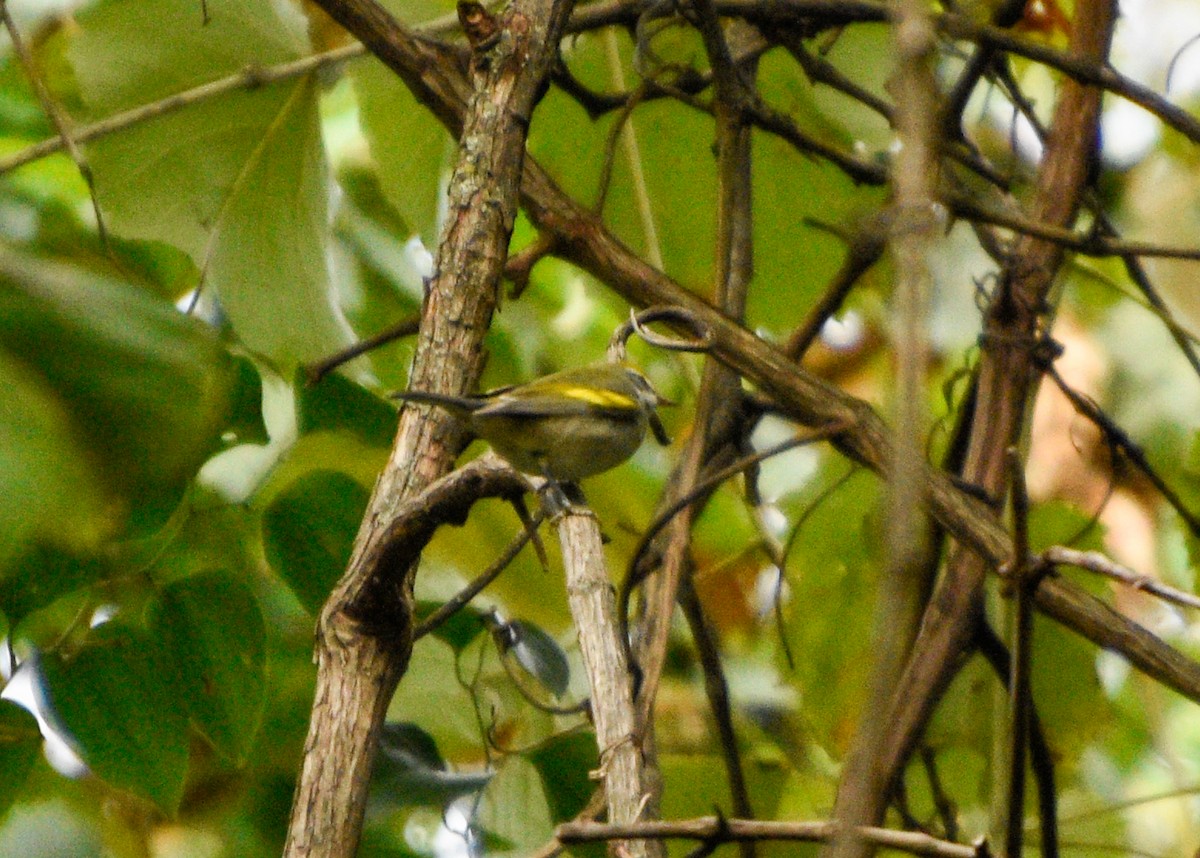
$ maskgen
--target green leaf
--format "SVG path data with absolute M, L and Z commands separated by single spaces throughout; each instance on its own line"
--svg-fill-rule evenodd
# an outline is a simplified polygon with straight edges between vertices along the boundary
M 48 381 L 0 347 L 0 496 L 23 501 L 0 504 L 0 570 L 29 542 L 40 539 L 85 548 L 95 545 L 113 524 L 105 513 L 102 480 L 95 463 L 74 434 L 69 410 Z
M 137 525 L 156 525 L 178 501 L 187 482 L 217 445 L 229 415 L 232 365 L 224 347 L 210 327 L 177 311 L 171 304 L 130 285 L 89 274 L 69 266 L 0 253 L 0 351 L 20 361 L 28 371 L 17 370 L 11 361 L 0 359 L 0 369 L 21 393 L 32 393 L 27 417 L 19 410 L 0 418 L 0 429 L 13 443 L 0 454 L 0 480 L 11 483 L 22 480 L 8 469 L 25 465 L 33 467 L 33 478 L 47 478 L 49 497 L 32 491 L 30 508 L 35 522 L 41 513 L 63 533 L 76 527 L 76 519 L 53 521 L 74 496 L 84 516 L 90 515 L 97 483 L 130 508 Z M 65 449 L 59 473 L 53 475 L 51 458 Z
M 598 754 L 594 732 L 588 730 L 557 734 L 525 754 L 536 769 L 544 784 L 546 797 L 554 822 L 563 822 L 574 818 L 587 804 L 595 790 L 595 785 L 588 776 L 588 772 L 597 766 Z
M 389 720 L 417 723 L 436 740 L 442 756 L 457 760 L 474 758 L 478 755 L 481 738 L 472 703 L 474 691 L 466 688 L 455 678 L 462 674 L 458 656 L 448 645 L 426 636 L 414 646 L 408 669 L 389 706 Z M 462 664 L 470 664 L 471 655 L 467 655 Z M 488 700 L 500 698 L 488 691 Z M 507 683 L 502 690 L 511 689 L 511 683 Z
M 227 431 L 233 435 L 230 443 L 247 444 L 265 444 L 269 442 L 269 435 L 265 425 L 262 408 L 262 381 L 258 370 L 248 357 L 239 357 L 234 361 L 235 373 L 235 380 L 231 396 L 232 400 L 231 418 Z
M 42 659 L 46 716 L 99 778 L 148 800 L 169 815 L 178 810 L 188 763 L 188 732 L 186 716 L 177 690 L 168 683 L 168 664 L 157 640 L 141 631 L 115 621 L 94 629 L 82 649 L 68 657 L 56 652 Z
M 1068 544 L 1080 550 L 1103 550 L 1104 526 L 1097 521 L 1095 516 L 1087 514 L 1073 505 L 1060 501 L 1049 501 L 1034 505 L 1028 516 L 1028 536 L 1031 550 L 1037 552 L 1052 546 Z
M 452 150 L 452 140 L 440 123 L 416 101 L 409 90 L 397 76 L 375 59 L 355 63 L 350 70 L 357 96 L 362 127 L 378 169 L 380 184 L 384 194 L 405 221 L 410 231 L 419 234 L 428 249 L 437 246 L 438 209 L 444 172 L 448 169 L 448 155 Z
M 443 804 L 459 796 L 476 792 L 486 786 L 493 776 L 491 771 L 455 772 L 448 769 L 438 750 L 435 739 L 417 725 L 409 723 L 387 723 L 382 730 L 379 753 L 373 775 L 373 789 L 380 790 L 389 802 L 399 805 L 426 804 Z
M 20 793 L 41 749 L 42 739 L 36 719 L 25 709 L 7 700 L 0 700 L 0 819 L 1 821 Z
M 106 577 L 114 572 L 113 566 L 101 557 L 72 554 L 48 543 L 35 542 L 26 546 L 12 561 L 0 581 L 0 607 L 11 626 L 15 627 L 32 612 L 48 606 L 60 597 L 78 590 Z
M 846 472 L 844 463 L 834 462 L 823 479 L 817 480 L 794 502 L 788 504 L 789 516 L 794 522 L 810 510 L 788 557 L 787 578 L 793 593 L 786 606 L 786 632 L 791 649 L 796 656 L 795 677 L 803 695 L 805 716 L 815 729 L 818 741 L 828 748 L 841 747 L 851 738 L 869 679 L 873 630 L 871 624 L 876 568 L 870 553 L 873 537 L 870 512 L 876 508 L 878 491 L 874 478 L 864 473 L 852 477 L 823 499 L 820 494 Z
M 310 613 L 316 615 L 348 563 L 356 534 L 369 498 L 369 493 L 356 481 L 341 472 L 318 470 L 299 478 L 272 501 L 263 514 L 263 539 L 267 560 Z
M 467 605 L 453 614 L 428 634 L 447 643 L 457 653 L 461 653 L 484 629 L 483 620 L 484 612 Z M 443 603 L 431 600 L 418 600 L 416 607 L 416 615 L 419 623 L 441 607 Z
M 151 626 L 174 663 L 176 683 L 193 723 L 222 755 L 239 764 L 245 762 L 261 723 L 266 693 L 266 632 L 263 616 L 252 593 L 242 581 L 225 572 L 209 572 L 180 580 L 165 588 L 151 608 Z
M 368 445 L 390 449 L 396 431 L 397 421 L 397 410 L 386 401 L 338 373 L 331 373 L 315 385 L 307 385 L 299 373 L 296 380 L 298 421 L 299 430 L 303 434 L 324 430 L 348 432 Z
M 483 842 L 489 847 L 486 854 L 512 856 L 529 855 L 552 835 L 552 822 L 544 794 L 543 784 L 536 770 L 522 756 L 510 755 L 503 759 L 492 782 L 486 791 L 474 822 L 483 835 Z
M 326 262 L 328 178 L 318 117 L 318 80 L 311 75 L 211 98 L 97 141 L 87 147 L 98 198 L 110 228 L 122 236 L 168 242 L 192 256 L 244 344 L 288 371 L 298 363 L 319 358 L 348 344 L 352 336 L 336 302 Z M 300 58 L 310 52 L 305 19 L 293 4 L 211 0 L 207 25 L 192 0 L 123 0 L 99 5 L 80 17 L 80 30 L 67 51 L 93 118 L 147 103 L 201 83 L 254 67 Z

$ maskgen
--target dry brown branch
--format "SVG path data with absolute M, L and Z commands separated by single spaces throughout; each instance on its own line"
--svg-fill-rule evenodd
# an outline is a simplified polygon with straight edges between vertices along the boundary
M 476 53 L 467 77 L 455 53 L 404 31 L 374 0 L 322 0 L 321 7 L 346 28 L 361 32 L 368 48 L 402 46 L 411 55 L 434 61 L 419 73 L 410 67 L 407 80 L 431 80 L 439 98 L 425 97 L 439 116 L 461 125 L 459 155 L 449 191 L 449 213 L 426 295 L 410 383 L 420 389 L 455 394 L 474 387 L 482 367 L 482 343 L 496 302 L 516 209 L 529 118 L 556 57 L 559 37 L 571 5 L 570 0 L 516 0 L 499 23 L 500 36 L 488 50 Z M 317 632 L 317 687 L 285 851 L 286 856 L 352 856 L 357 850 L 377 740 L 392 692 L 406 668 L 412 645 L 415 556 L 393 557 L 386 538 L 400 507 L 450 468 L 462 437 L 450 418 L 432 408 L 403 408 L 390 461 L 376 484 L 348 569 L 320 614 Z M 381 561 L 400 559 L 407 566 L 380 565 Z
M 564 844 L 604 841 L 633 836 L 660 839 L 689 839 L 715 843 L 737 842 L 741 840 L 819 842 L 829 842 L 840 830 L 833 822 L 786 822 L 702 817 L 693 820 L 655 822 L 621 826 L 590 823 L 569 823 L 557 827 L 557 839 Z M 985 858 L 988 854 L 984 844 L 970 846 L 939 840 L 922 833 L 897 831 L 880 828 L 860 828 L 855 834 L 871 844 L 930 858 Z

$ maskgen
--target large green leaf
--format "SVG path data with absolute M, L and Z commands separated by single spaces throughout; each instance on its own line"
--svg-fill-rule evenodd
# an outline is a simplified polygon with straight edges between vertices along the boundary
M 97 530 L 96 516 L 107 513 L 116 523 L 126 506 L 144 523 L 154 523 L 177 502 L 184 486 L 216 446 L 229 415 L 233 364 L 212 329 L 179 313 L 171 304 L 124 283 L 101 278 L 71 267 L 6 253 L 0 256 L 0 414 L 0 486 L 9 498 L 24 497 L 25 533 L 6 536 L 58 534 L 67 545 L 81 541 L 68 535 Z M 96 507 L 104 500 L 119 502 L 103 511 Z
M 158 641 L 140 630 L 114 621 L 94 629 L 84 647 L 68 657 L 56 652 L 45 657 L 41 665 L 44 680 L 45 712 L 53 725 L 65 735 L 75 751 L 99 778 L 151 801 L 167 814 L 174 814 L 181 800 L 188 759 L 188 723 L 179 693 L 169 682 L 168 663 Z
M 297 422 L 300 433 L 305 434 L 324 430 L 348 432 L 368 445 L 390 449 L 396 431 L 397 415 L 394 406 L 337 373 L 332 373 L 313 386 L 306 384 L 301 373 L 296 378 L 297 400 Z
M 353 479 L 339 472 L 321 470 L 312 472 L 298 479 L 273 500 L 263 514 L 263 531 L 264 547 L 268 561 L 310 613 L 317 614 L 333 586 L 344 571 L 349 560 L 355 537 L 369 498 L 368 492 Z
M 455 142 L 436 118 L 417 102 L 400 79 L 378 61 L 372 58 L 353 64 L 350 72 L 357 98 L 362 129 L 369 143 L 383 193 L 406 222 L 410 233 L 416 233 L 431 250 L 437 246 L 438 212 L 443 176 L 449 169 Z M 437 12 L 453 12 L 454 5 L 443 0 L 384 0 L 383 5 L 401 21 L 412 23 L 437 17 Z
M 223 756 L 243 764 L 260 727 L 266 693 L 266 632 L 263 616 L 253 595 L 242 581 L 224 572 L 214 571 L 183 579 L 166 587 L 151 608 L 151 628 L 163 643 L 175 667 L 175 682 L 193 722 Z
M 328 180 L 317 109 L 318 81 L 309 76 L 202 101 L 182 110 L 106 137 L 87 147 L 97 193 L 110 228 L 124 236 L 165 241 L 189 253 L 217 294 L 236 332 L 250 348 L 286 368 L 333 352 L 350 341 L 350 331 L 335 301 L 326 262 Z M 81 28 L 68 51 L 85 102 L 95 117 L 134 107 L 245 68 L 295 59 L 310 53 L 305 20 L 291 4 L 218 0 L 208 3 L 210 21 L 204 25 L 197 5 L 189 0 L 125 0 L 101 5 L 81 18 Z
M 447 170 L 452 144 L 449 134 L 429 112 L 418 104 L 404 84 L 377 60 L 371 59 L 355 63 L 351 72 L 359 103 L 362 126 L 379 170 L 380 185 L 386 197 L 405 220 L 410 231 L 419 235 L 429 249 L 437 245 L 438 211 L 443 173 Z
M 7 700 L 0 700 L 0 820 L 4 816 L 20 792 L 41 748 L 42 740 L 36 719 L 25 709 Z

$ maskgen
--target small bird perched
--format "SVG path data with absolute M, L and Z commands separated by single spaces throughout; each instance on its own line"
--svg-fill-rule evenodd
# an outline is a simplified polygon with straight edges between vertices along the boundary
M 524 384 L 501 388 L 477 396 L 457 397 L 418 391 L 394 392 L 393 398 L 436 405 L 453 414 L 518 470 L 541 476 L 555 483 L 573 482 L 609 470 L 631 457 L 641 444 L 649 427 L 662 446 L 671 443 L 656 412 L 656 406 L 673 404 L 659 395 L 642 374 L 623 364 L 604 362 L 554 373 Z

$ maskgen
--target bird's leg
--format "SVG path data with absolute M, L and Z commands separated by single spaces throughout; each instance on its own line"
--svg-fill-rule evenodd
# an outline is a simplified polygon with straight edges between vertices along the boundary
M 587 502 L 578 483 L 569 481 L 558 481 L 546 475 L 544 483 L 537 489 L 546 515 L 551 519 L 574 508 L 587 509 Z

